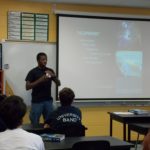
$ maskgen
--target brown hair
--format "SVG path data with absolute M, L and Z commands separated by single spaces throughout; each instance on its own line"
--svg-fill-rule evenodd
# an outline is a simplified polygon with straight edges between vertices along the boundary
M 59 96 L 60 102 L 62 106 L 67 106 L 71 105 L 74 99 L 75 95 L 72 89 L 66 87 L 64 88 L 59 92 Z
M 25 103 L 24 103 L 22 98 L 18 96 L 17 96 L 13 95 L 15 96 L 10 96 L 6 98 L 2 102 L 0 106 L 0 116 L 6 125 L 8 129 L 14 129 L 18 127 L 18 126 L 22 124 L 22 120 L 26 112 L 27 108 Z

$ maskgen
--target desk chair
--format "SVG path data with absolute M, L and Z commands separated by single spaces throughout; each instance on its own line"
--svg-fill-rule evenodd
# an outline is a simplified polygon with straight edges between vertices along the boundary
M 81 141 L 76 143 L 75 143 L 72 148 L 72 150 L 110 150 L 110 143 L 107 141 Z
M 55 129 L 54 129 L 56 133 L 65 134 L 66 137 L 76 137 L 85 136 L 85 130 L 87 130 L 87 129 L 84 125 L 80 124 L 72 124 L 64 123 L 60 125 Z

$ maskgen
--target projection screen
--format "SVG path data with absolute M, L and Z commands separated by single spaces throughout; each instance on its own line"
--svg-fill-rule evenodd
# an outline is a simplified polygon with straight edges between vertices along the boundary
M 129 100 L 136 99 L 150 99 L 150 19 L 134 18 L 101 17 L 69 15 L 57 15 L 58 26 L 57 30 L 58 34 L 58 41 L 57 45 L 58 55 L 57 59 L 58 63 L 57 66 L 58 71 L 58 75 L 61 81 L 61 85 L 58 90 L 62 89 L 64 87 L 68 87 L 72 88 L 75 92 L 77 100 L 91 100 L 98 99 L 96 100 L 109 99 L 125 99 Z

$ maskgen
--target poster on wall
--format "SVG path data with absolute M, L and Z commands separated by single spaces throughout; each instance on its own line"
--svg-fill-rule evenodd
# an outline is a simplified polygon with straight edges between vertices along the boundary
M 14 12 L 10 11 L 9 13 L 8 11 L 8 39 L 11 40 L 21 40 L 38 41 L 44 41 L 44 42 L 48 41 L 49 19 L 49 15 L 47 14 L 40 14 L 24 12 Z

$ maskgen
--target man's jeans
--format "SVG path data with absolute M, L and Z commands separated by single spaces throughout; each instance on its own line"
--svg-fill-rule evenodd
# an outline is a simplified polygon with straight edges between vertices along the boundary
M 31 106 L 30 117 L 29 115 L 31 123 L 34 125 L 38 125 L 40 120 L 40 116 L 43 115 L 44 121 L 47 120 L 50 114 L 54 109 L 53 106 L 53 101 L 51 100 L 47 100 L 49 101 L 45 101 L 38 103 L 32 103 Z

